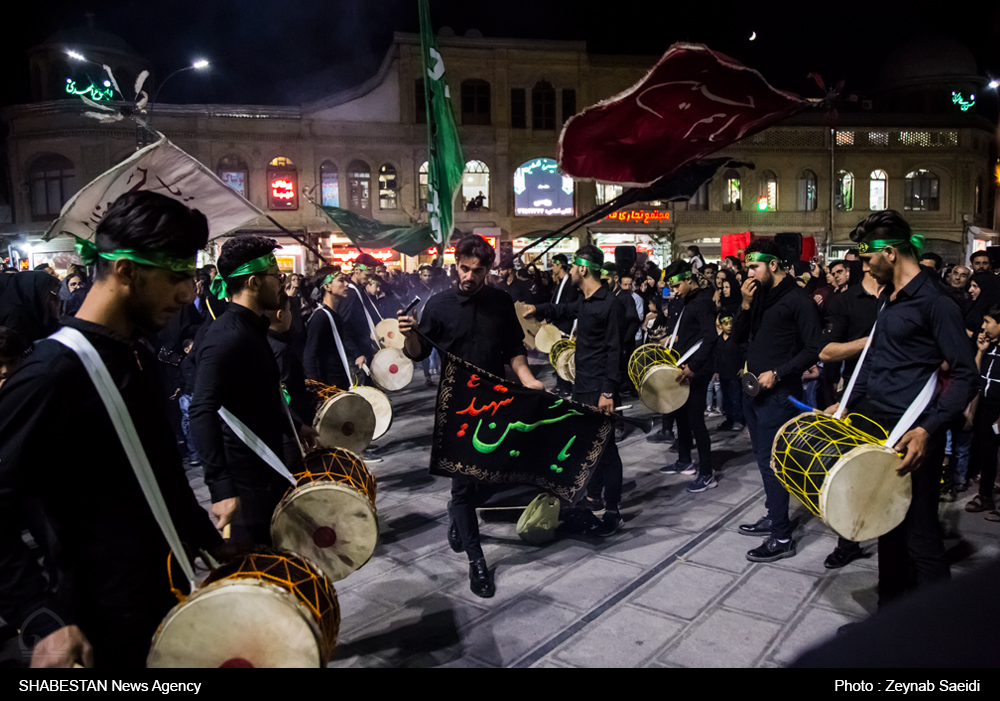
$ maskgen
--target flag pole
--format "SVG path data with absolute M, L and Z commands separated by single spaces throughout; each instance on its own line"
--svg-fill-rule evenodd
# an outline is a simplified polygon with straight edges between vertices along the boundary
M 321 252 L 305 240 L 282 225 L 269 215 L 265 215 L 268 220 L 272 223 L 280 230 L 297 241 L 315 254 L 324 265 L 328 264 L 327 259 L 323 256 Z

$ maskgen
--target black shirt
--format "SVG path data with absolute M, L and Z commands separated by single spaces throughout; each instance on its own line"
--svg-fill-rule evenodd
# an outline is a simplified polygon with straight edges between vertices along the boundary
M 419 324 L 419 330 L 444 350 L 496 376 L 504 377 L 504 365 L 510 363 L 517 355 L 527 355 L 522 342 L 524 334 L 516 315 L 512 298 L 504 292 L 485 285 L 472 295 L 465 295 L 455 288 L 450 288 L 433 296 L 427 303 Z M 429 356 L 433 348 L 423 343 L 422 353 L 412 360 L 419 361 Z
M 345 390 L 350 389 L 352 383 L 345 370 L 343 360 L 337 347 L 327 312 L 332 315 L 345 350 L 349 367 L 353 367 L 353 362 L 360 356 L 351 352 L 358 350 L 348 346 L 345 331 L 345 323 L 338 313 L 323 304 L 310 318 L 307 324 L 307 338 L 303 364 L 306 377 Z
M 879 417 L 901 417 L 914 401 L 932 374 L 946 361 L 950 368 L 942 389 L 913 426 L 924 428 L 931 436 L 943 425 L 961 414 L 978 390 L 978 369 L 957 305 L 938 286 L 931 273 L 920 272 L 891 301 L 892 285 L 886 287 L 879 299 L 880 309 L 871 345 L 850 398 L 851 407 L 862 401 Z
M 281 384 L 290 399 L 289 407 L 292 414 L 300 423 L 311 425 L 315 414 L 314 402 L 305 385 L 305 374 L 301 363 L 288 343 L 282 340 L 279 335 L 269 330 L 267 336 L 269 345 L 273 352 L 279 369 Z
M 290 431 L 289 421 L 284 413 L 278 366 L 267 339 L 269 320 L 236 303 L 230 303 L 225 313 L 209 327 L 196 351 L 197 374 L 194 394 L 189 409 L 190 423 L 198 453 L 205 468 L 205 480 L 214 503 L 229 498 L 246 495 L 253 490 L 284 490 L 288 483 L 244 443 L 229 427 L 217 412 L 223 406 L 241 421 L 277 455 L 282 455 L 282 434 Z
M 745 352 L 745 347 L 737 341 L 733 333 L 727 336 L 719 334 L 715 351 L 715 359 L 716 363 L 715 370 L 719 376 L 720 380 L 736 380 L 739 376 L 739 372 L 743 365 Z
M 715 347 L 719 336 L 716 328 L 715 307 L 711 292 L 703 287 L 692 291 L 681 299 L 682 308 L 678 338 L 674 345 L 674 349 L 679 355 L 683 355 L 699 341 L 703 341 L 701 347 L 684 362 L 696 376 L 712 371 Z
M 623 311 L 625 315 L 624 323 L 624 327 L 622 331 L 623 342 L 627 344 L 629 341 L 633 341 L 641 325 L 642 320 L 639 316 L 635 301 L 630 292 L 619 288 L 613 293 L 622 305 Z M 624 362 L 627 362 L 627 357 Z
M 353 283 L 349 283 L 349 289 L 338 308 L 340 316 L 344 323 L 343 338 L 347 350 L 349 362 L 353 363 L 356 358 L 363 356 L 370 362 L 378 348 L 372 336 L 374 324 L 377 324 L 380 318 L 374 304 L 366 291 Z
M 851 342 L 868 336 L 875 323 L 879 306 L 877 297 L 867 292 L 862 284 L 848 287 L 845 291 L 833 296 L 826 305 L 823 338 L 823 344 Z M 860 355 L 844 360 L 843 377 L 848 380 L 853 373 Z
M 151 611 L 163 616 L 176 601 L 170 593 L 165 566 L 169 548 L 143 494 L 108 413 L 76 352 L 56 341 L 42 340 L 0 389 L 0 618 L 18 628 L 36 611 L 46 607 L 61 620 L 45 615 L 35 616 L 23 634 L 44 636 L 64 625 L 79 623 L 87 635 L 87 622 Z M 102 326 L 67 316 L 62 324 L 80 331 L 96 349 L 120 391 L 181 540 L 193 548 L 212 549 L 222 540 L 190 489 L 168 419 L 154 352 L 143 343 L 117 335 Z M 53 594 L 33 556 L 22 541 L 23 507 L 28 499 L 38 499 L 54 529 L 59 547 L 53 564 L 61 574 L 59 595 Z
M 579 290 L 572 282 L 568 273 L 567 273 L 560 282 L 553 285 L 553 291 L 551 301 L 554 304 L 574 304 L 582 295 Z M 567 334 L 571 333 L 572 325 L 572 320 L 567 319 L 554 323 L 560 330 Z
M 601 286 L 588 299 L 582 296 L 573 304 L 544 304 L 536 306 L 536 317 L 554 320 L 577 319 L 575 359 L 576 374 L 573 392 L 580 394 L 595 392 L 610 394 L 618 390 L 623 378 L 622 355 L 625 327 L 625 310 L 621 302 L 606 287 Z
M 1000 402 L 1000 351 L 1000 346 L 997 342 L 993 342 L 983 354 L 980 362 L 981 390 L 981 395 L 986 399 L 996 402 Z

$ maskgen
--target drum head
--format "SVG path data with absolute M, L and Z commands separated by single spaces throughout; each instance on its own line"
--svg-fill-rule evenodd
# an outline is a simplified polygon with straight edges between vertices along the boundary
M 237 579 L 215 582 L 199 590 L 167 615 L 154 637 L 147 663 L 150 668 L 209 668 L 232 667 L 276 668 L 284 667 L 317 668 L 324 665 L 319 631 L 313 613 L 288 590 L 265 581 L 248 579 Z
M 386 391 L 395 391 L 405 388 L 411 381 L 413 374 L 413 363 L 401 350 L 393 348 L 386 348 L 376 354 L 371 365 L 372 378 L 378 387 Z
M 841 458 L 826 477 L 820 492 L 820 508 L 824 521 L 842 537 L 858 542 L 884 535 L 902 522 L 908 510 L 912 496 L 912 483 L 910 475 L 900 476 L 896 473 L 902 458 L 883 446 L 864 444 L 856 447 Z
M 542 326 L 541 322 L 534 318 L 529 319 L 524 317 L 525 307 L 527 306 L 522 302 L 518 301 L 514 304 L 518 320 L 524 333 L 523 342 L 528 349 L 536 349 L 535 336 Z
M 569 347 L 559 353 L 556 359 L 555 371 L 558 376 L 565 381 L 572 382 L 575 380 L 575 363 L 573 362 L 575 357 L 575 348 Z
M 756 396 L 760 391 L 760 385 L 756 376 L 748 372 L 744 372 L 741 377 L 741 383 L 744 393 L 752 397 Z
M 405 340 L 399 329 L 398 320 L 394 318 L 386 318 L 379 322 L 375 327 L 375 331 L 379 344 L 384 348 L 389 348 L 402 349 L 404 345 Z
M 563 338 L 563 333 L 552 323 L 541 325 L 534 338 L 535 347 L 540 351 L 547 354 L 551 351 L 553 345 L 559 340 Z
M 381 391 L 374 387 L 362 386 L 358 386 L 349 391 L 361 396 L 370 403 L 375 416 L 375 427 L 372 440 L 376 440 L 386 433 L 391 425 L 393 416 L 392 406 L 388 397 Z
M 320 568 L 331 582 L 339 581 L 366 563 L 370 558 L 377 542 L 378 523 L 370 502 L 362 492 L 345 483 L 317 482 L 294 489 L 277 507 L 271 522 L 272 539 L 275 547 L 299 554 Z
M 362 453 L 372 441 L 376 425 L 376 417 L 371 404 L 363 397 L 351 392 L 342 392 L 327 400 L 316 414 L 313 425 L 319 434 L 319 443 L 326 448 L 340 447 L 358 454 Z
M 676 367 L 668 365 L 657 365 L 647 372 L 642 380 L 639 390 L 642 403 L 653 412 L 665 414 L 675 411 L 683 406 L 689 397 L 690 389 L 689 385 L 681 385 L 676 381 L 682 372 Z

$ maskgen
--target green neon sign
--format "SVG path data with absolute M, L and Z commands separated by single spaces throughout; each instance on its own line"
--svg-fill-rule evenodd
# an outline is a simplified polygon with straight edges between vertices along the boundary
M 961 92 L 952 91 L 952 100 L 953 104 L 957 104 L 963 113 L 975 105 L 975 95 L 970 95 L 969 100 L 965 100 Z
M 108 80 L 103 80 L 103 86 L 96 85 L 92 82 L 87 88 L 82 89 L 78 88 L 74 79 L 66 78 L 66 92 L 71 95 L 88 97 L 95 101 L 103 101 L 110 100 L 113 94 L 112 83 Z

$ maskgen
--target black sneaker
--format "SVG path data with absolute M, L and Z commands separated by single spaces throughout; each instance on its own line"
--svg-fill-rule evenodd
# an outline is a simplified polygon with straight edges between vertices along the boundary
M 734 431 L 734 424 L 726 419 L 717 429 L 718 431 L 729 432 Z
M 867 556 L 859 545 L 843 547 L 839 546 L 825 559 L 824 564 L 825 568 L 830 569 L 837 569 L 845 566 L 855 559 Z
M 619 512 L 615 511 L 606 511 L 603 516 L 602 520 L 591 530 L 590 534 L 600 537 L 608 537 L 612 535 L 622 528 L 623 522 Z
M 773 537 L 767 539 L 761 546 L 747 552 L 746 559 L 753 562 L 767 563 L 794 556 L 796 553 L 796 546 L 793 538 L 783 544 Z
M 495 592 L 495 585 L 492 574 L 489 569 L 485 559 L 481 559 L 470 563 L 470 589 L 476 595 L 482 598 L 490 598 L 494 596 Z
M 672 431 L 668 432 L 664 432 L 662 429 L 651 433 L 646 437 L 646 442 L 657 443 L 666 443 L 675 441 L 675 437 Z
M 772 528 L 772 520 L 765 515 L 754 524 L 741 524 L 738 528 L 738 532 L 744 535 L 753 536 L 769 536 Z
M 669 465 L 660 468 L 660 473 L 667 474 L 688 474 L 688 470 L 693 470 L 693 464 L 677 461 Z M 692 471 L 690 474 L 694 474 Z

